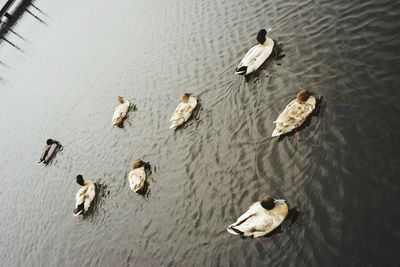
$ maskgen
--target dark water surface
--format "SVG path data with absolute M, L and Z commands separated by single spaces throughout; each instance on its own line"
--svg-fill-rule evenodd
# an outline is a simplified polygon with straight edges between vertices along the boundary
M 9 32 L 7 36 L 22 52 L 4 42 L 0 42 L 0 152 L 0 215 L 0 261 L 2 266 L 314 266 L 398 266 L 400 242 L 399 184 L 400 86 L 400 1 L 210 1 L 146 1 L 142 0 L 98 1 L 57 1 L 41 0 L 34 2 L 45 14 L 29 7 L 44 23 L 25 13 L 13 28 L 24 40 Z M 294 223 L 285 222 L 280 232 L 258 241 L 230 235 L 224 229 L 264 193 L 285 199 L 300 212 Z M 300 134 L 300 140 L 294 136 L 280 140 L 270 138 L 274 120 L 300 88 L 308 88 L 323 97 L 321 111 Z M 234 69 L 245 53 L 255 42 L 255 33 L 261 27 L 273 27 L 272 36 L 283 44 L 285 58 L 270 61 L 247 82 L 241 77 L 233 75 Z M 84 218 L 76 218 L 72 215 L 75 193 L 79 188 L 74 179 L 78 173 L 101 184 L 102 189 L 92 214 Z M 192 120 L 182 129 L 171 132 L 168 121 L 184 90 L 200 97 L 200 107 Z M 126 178 L 132 159 L 141 158 L 152 165 L 147 198 L 131 192 Z M 111 119 L 118 95 L 125 96 L 137 105 L 124 129 L 111 128 Z M 54 137 L 62 142 L 64 149 L 50 166 L 38 166 L 37 162 L 47 137 Z

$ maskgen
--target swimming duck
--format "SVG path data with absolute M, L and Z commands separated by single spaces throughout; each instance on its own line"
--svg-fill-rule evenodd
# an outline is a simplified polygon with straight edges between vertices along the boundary
M 58 148 L 61 147 L 61 144 L 57 141 L 53 139 L 49 139 L 46 141 L 46 145 L 41 155 L 39 163 L 41 163 L 48 164 L 53 157 L 56 153 Z
M 272 137 L 279 136 L 288 133 L 301 126 L 308 117 L 314 110 L 316 106 L 316 99 L 311 95 L 309 91 L 305 90 L 301 90 L 297 95 L 295 99 L 290 102 L 285 108 L 283 112 L 282 112 L 274 123 L 276 123 L 276 126 L 272 134 Z
M 227 229 L 228 232 L 235 235 L 248 236 L 252 236 L 255 238 L 263 236 L 271 232 L 283 222 L 286 217 L 288 213 L 288 207 L 284 199 L 274 199 L 270 197 L 264 197 L 259 201 L 255 203 L 249 208 L 247 212 L 240 216 L 235 223 L 230 225 Z
M 78 191 L 76 194 L 76 207 L 74 211 L 73 212 L 74 216 L 78 216 L 80 214 L 84 214 L 89 210 L 91 202 L 92 202 L 95 196 L 95 184 L 89 180 L 84 180 L 81 174 L 76 177 L 76 182 L 80 185 L 82 186 Z
M 144 163 L 142 160 L 135 160 L 132 165 L 132 169 L 129 174 L 128 177 L 130 187 L 133 191 L 138 192 L 144 188 L 145 187 L 146 175 Z
M 171 124 L 170 129 L 174 129 L 186 122 L 190 117 L 193 111 L 197 105 L 197 101 L 196 98 L 190 96 L 190 95 L 186 93 L 181 96 L 181 98 L 182 102 L 178 105 L 173 114 L 170 120 Z
M 129 108 L 130 103 L 122 97 L 120 96 L 118 96 L 117 100 L 119 103 L 119 105 L 117 106 L 113 115 L 112 122 L 112 126 L 120 126 L 123 122 L 127 115 Z
M 274 46 L 274 41 L 270 38 L 266 37 L 267 33 L 272 29 L 269 28 L 268 30 L 262 29 L 257 33 L 257 40 L 259 43 L 251 48 L 246 54 L 236 69 L 235 74 L 243 75 L 247 75 L 253 72 L 259 68 L 271 54 L 273 50 Z

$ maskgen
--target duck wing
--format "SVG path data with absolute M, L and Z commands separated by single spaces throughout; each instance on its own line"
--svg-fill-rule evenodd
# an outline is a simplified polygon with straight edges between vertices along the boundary
M 231 225 L 236 225 L 241 223 L 241 222 L 245 220 L 254 214 L 258 212 L 258 211 L 261 206 L 259 202 L 255 202 L 257 203 L 253 203 L 245 213 L 240 216 L 234 224 Z
M 286 203 L 282 204 L 276 205 L 274 209 L 270 210 L 265 210 L 265 218 L 269 218 L 267 224 L 265 220 L 264 224 L 263 222 L 259 223 L 257 228 L 253 235 L 256 238 L 265 235 L 271 232 L 277 228 L 284 221 L 288 214 L 288 207 Z
M 263 45 L 259 44 L 258 44 L 252 47 L 246 54 L 240 63 L 237 68 L 237 73 L 235 74 L 243 74 L 244 70 L 246 75 L 258 69 L 265 61 L 271 54 L 274 46 L 274 42 L 271 38 L 267 38 Z
M 46 156 L 47 156 L 48 152 L 50 149 L 51 145 L 46 145 L 42 153 L 40 158 L 40 162 L 45 160 Z
M 91 202 L 92 202 L 95 196 L 95 184 L 90 181 L 86 180 L 85 185 L 80 188 L 76 194 L 75 214 L 76 216 L 83 212 L 87 212 L 89 210 Z
M 272 137 L 277 136 L 288 133 L 301 126 L 315 108 L 316 101 L 314 97 L 311 96 L 305 103 L 299 103 L 295 100 L 291 101 L 285 108 L 283 112 L 282 112 L 274 123 L 276 123 L 276 126 L 272 134 Z
M 83 212 L 84 210 L 85 197 L 88 186 L 84 186 L 80 188 L 76 194 L 75 199 L 76 197 L 76 202 L 75 206 L 74 215 L 77 216 Z
M 189 97 L 188 106 L 184 113 L 184 118 L 185 122 L 189 119 L 192 113 L 197 105 L 197 99 L 193 97 Z
M 170 119 L 170 122 L 173 122 L 179 120 L 182 116 L 183 113 L 186 108 L 186 104 L 184 103 L 179 103 Z
M 286 106 L 284 110 L 273 123 L 282 123 L 286 121 L 288 117 L 289 112 L 293 107 L 295 104 L 296 100 L 297 99 L 293 100 L 288 104 Z
M 264 50 L 264 47 L 260 44 L 256 44 L 258 45 L 253 46 L 246 54 L 238 66 L 238 69 L 243 66 L 248 66 L 254 62 L 261 54 Z
M 273 50 L 274 45 L 274 41 L 271 39 L 269 38 L 268 37 L 262 46 L 262 49 L 256 57 L 249 65 L 247 69 L 247 73 L 250 73 L 258 69 L 268 58 L 271 54 Z
M 146 174 L 144 168 L 145 167 L 141 167 L 130 171 L 128 178 L 130 186 L 131 189 L 136 192 L 143 188 L 145 186 Z
M 230 227 L 233 231 L 240 233 L 245 236 L 252 236 L 256 237 L 260 236 L 265 235 L 267 230 L 273 225 L 273 220 L 271 216 L 269 216 L 269 214 L 264 211 L 260 211 L 258 212 L 253 214 L 236 224 Z
M 124 118 L 126 116 L 129 109 L 130 102 L 129 104 L 129 102 L 125 100 L 123 104 L 119 104 L 116 108 L 113 115 L 112 120 L 112 124 L 115 125 L 116 125 L 121 117 Z
M 44 160 L 47 164 L 50 161 L 57 151 L 56 151 L 59 145 L 58 143 L 53 143 L 50 147 L 50 149 L 49 149 L 47 154 Z
M 189 119 L 193 111 L 197 105 L 197 101 L 195 97 L 190 97 L 188 102 L 186 103 L 180 103 L 175 110 L 170 120 L 171 124 L 170 129 L 175 128 L 181 125 Z
M 235 223 L 230 225 L 226 230 L 232 234 L 236 234 L 247 236 L 253 236 L 255 232 L 260 231 L 272 224 L 272 221 L 269 215 L 268 217 L 266 211 L 260 204 L 260 202 L 256 202 L 243 214 L 239 217 Z
M 86 191 L 84 201 L 84 209 L 86 213 L 89 210 L 91 203 L 93 200 L 95 196 L 95 184 L 91 182 L 90 182 Z

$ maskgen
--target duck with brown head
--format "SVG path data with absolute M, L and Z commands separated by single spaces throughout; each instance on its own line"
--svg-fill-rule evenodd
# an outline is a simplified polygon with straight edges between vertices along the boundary
M 130 104 L 129 101 L 125 100 L 123 97 L 119 96 L 117 98 L 117 102 L 120 104 L 116 107 L 112 120 L 112 126 L 122 126 L 124 120 L 126 119 Z
M 256 38 L 259 44 L 252 47 L 246 54 L 236 69 L 235 74 L 243 75 L 247 75 L 253 72 L 259 68 L 267 59 L 271 54 L 275 45 L 273 39 L 266 37 L 266 36 L 271 29 L 269 28 L 268 30 L 262 29 L 258 31 Z
M 95 184 L 89 180 L 84 180 L 82 175 L 77 175 L 76 180 L 76 181 L 81 187 L 76 194 L 76 202 L 74 212 L 73 211 L 74 216 L 78 216 L 80 214 L 86 214 L 89 209 L 92 202 L 94 198 L 96 193 L 95 190 Z
M 311 94 L 308 90 L 303 89 L 296 95 L 296 99 L 292 100 L 285 108 L 283 112 L 279 115 L 277 120 L 273 122 L 277 124 L 272 134 L 272 137 L 279 136 L 291 132 L 295 129 L 299 128 L 306 120 L 316 108 L 316 99 Z
M 143 161 L 141 160 L 134 160 L 132 164 L 132 168 L 128 176 L 128 179 L 131 190 L 138 193 L 138 192 L 142 191 L 145 187 L 146 179 L 147 177 L 145 169 L 145 165 Z
M 174 112 L 170 120 L 171 124 L 170 129 L 175 129 L 186 122 L 190 117 L 193 111 L 197 105 L 197 99 L 191 96 L 187 93 L 184 93 L 181 97 L 181 101 L 182 101 L 177 107 Z
M 255 203 L 249 208 L 247 212 L 240 216 L 235 223 L 231 224 L 227 229 L 228 232 L 235 235 L 248 236 L 257 238 L 265 235 L 269 233 L 278 227 L 285 219 L 288 213 L 288 207 L 285 200 L 281 199 L 276 199 L 269 197 L 263 197 L 259 201 Z

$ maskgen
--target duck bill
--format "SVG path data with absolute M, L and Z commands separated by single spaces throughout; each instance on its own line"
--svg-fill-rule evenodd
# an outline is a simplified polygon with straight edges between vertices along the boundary
M 274 203 L 277 204 L 284 204 L 287 202 L 283 199 L 274 199 Z

